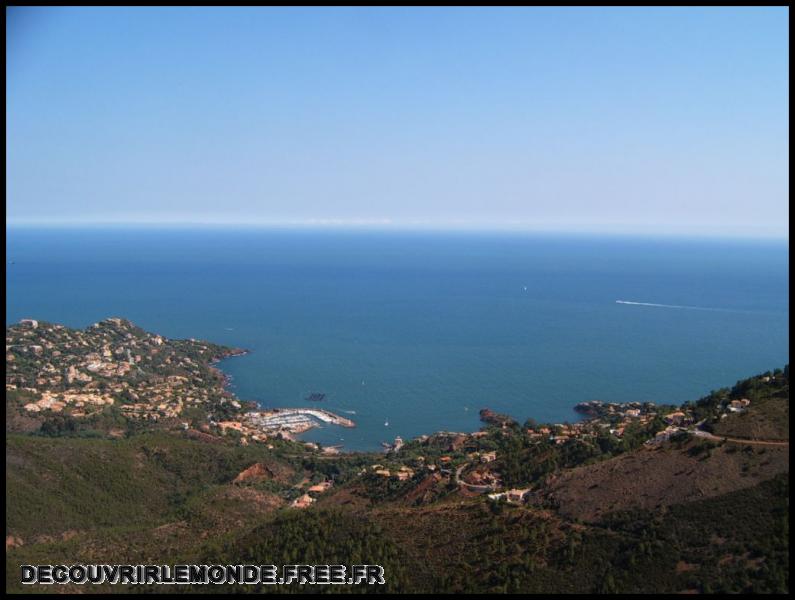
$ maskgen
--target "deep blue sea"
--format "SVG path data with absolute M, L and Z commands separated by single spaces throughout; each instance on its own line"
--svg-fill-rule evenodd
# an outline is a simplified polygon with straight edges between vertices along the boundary
M 305 396 L 314 391 L 328 394 L 320 405 L 357 421 L 355 430 L 328 427 L 310 432 L 303 438 L 353 449 L 377 449 L 382 441 L 440 431 L 471 431 L 479 428 L 478 409 L 486 407 L 518 417 L 557 421 L 577 419 L 571 407 L 584 400 L 682 402 L 788 362 L 788 242 L 774 242 L 514 234 L 353 232 L 321 230 L 204 229 L 11 229 L 7 231 L 7 324 L 28 317 L 82 328 L 106 317 L 124 316 L 144 328 L 174 338 L 195 337 L 249 349 L 251 354 L 222 362 L 237 395 L 265 406 L 306 406 Z M 620 304 L 617 300 L 650 304 Z

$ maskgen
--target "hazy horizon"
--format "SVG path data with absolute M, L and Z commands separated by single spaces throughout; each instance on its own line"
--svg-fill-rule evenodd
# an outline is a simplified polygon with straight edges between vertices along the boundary
M 367 235 L 405 235 L 472 236 L 476 237 L 489 236 L 520 238 L 542 237 L 546 238 L 599 239 L 676 240 L 691 241 L 788 245 L 789 235 L 760 235 L 746 231 L 733 234 L 713 231 L 704 232 L 677 230 L 639 232 L 635 230 L 605 230 L 562 228 L 455 227 L 425 226 L 394 226 L 370 224 L 315 224 L 203 222 L 164 222 L 98 221 L 94 222 L 28 222 L 6 223 L 7 234 L 13 231 L 49 231 L 58 232 L 127 231 L 144 233 L 154 231 L 205 231 L 242 232 L 257 231 L 277 233 L 301 233 Z

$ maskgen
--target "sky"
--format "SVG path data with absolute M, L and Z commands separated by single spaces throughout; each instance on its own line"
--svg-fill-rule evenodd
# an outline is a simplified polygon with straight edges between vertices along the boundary
M 789 82 L 788 8 L 146 8 L 7 8 L 7 223 L 16 224 L 184 223 L 454 229 L 509 229 L 788 237 Z

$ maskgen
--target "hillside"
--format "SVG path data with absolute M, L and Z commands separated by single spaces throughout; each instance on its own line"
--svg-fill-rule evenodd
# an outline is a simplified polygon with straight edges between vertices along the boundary
M 63 591 L 52 586 L 35 589 L 19 584 L 20 564 L 135 563 L 381 564 L 385 570 L 386 586 L 340 586 L 332 591 L 443 592 L 788 592 L 788 426 L 780 420 L 788 414 L 788 367 L 750 378 L 681 407 L 588 403 L 589 418 L 574 425 L 524 422 L 485 411 L 485 428 L 475 433 L 438 433 L 397 444 L 385 453 L 327 454 L 322 448 L 276 437 L 250 441 L 214 422 L 215 411 L 236 402 L 209 361 L 229 350 L 202 342 L 164 340 L 160 343 L 125 321 L 109 321 L 79 335 L 37 322 L 54 347 L 31 343 L 31 325 L 19 326 L 6 335 L 22 344 L 13 351 L 8 410 L 17 425 L 6 441 L 6 591 Z M 87 371 L 105 384 L 73 393 L 104 393 L 115 401 L 94 415 L 70 416 L 57 428 L 51 423 L 77 407 L 72 403 L 30 411 L 25 406 L 48 392 L 63 394 L 73 385 L 46 372 L 86 372 L 83 366 L 104 348 L 119 333 L 119 344 L 137 345 L 142 355 L 166 345 L 170 363 L 155 357 L 142 380 L 125 379 L 129 373 Z M 183 415 L 148 420 L 127 412 L 109 413 L 131 392 L 155 402 L 152 388 L 171 367 L 181 372 L 190 389 L 205 382 L 209 400 L 196 405 L 203 416 L 183 427 Z M 242 586 L 211 591 L 299 591 L 301 586 L 285 588 Z M 69 342 L 82 346 L 77 356 L 52 355 Z M 80 586 L 79 591 L 132 591 L 124 586 Z M 179 592 L 179 585 L 135 591 Z M 196 373 L 184 369 L 191 355 Z M 174 387 L 171 399 L 185 399 Z
M 245 351 L 196 340 L 173 340 L 147 332 L 124 319 L 110 318 L 82 330 L 34 320 L 25 320 L 6 329 L 6 399 L 7 431 L 31 431 L 42 425 L 46 431 L 107 431 L 116 427 L 122 431 L 140 429 L 141 422 L 151 429 L 155 423 L 174 424 L 179 420 L 197 424 L 206 422 L 208 416 L 216 421 L 239 414 L 242 404 L 224 389 L 225 376 L 211 364 L 224 357 L 240 354 Z
M 646 447 L 604 462 L 570 469 L 550 477 L 536 494 L 535 502 L 553 504 L 564 517 L 592 523 L 614 512 L 631 509 L 653 510 L 721 495 L 746 488 L 788 472 L 789 447 L 762 447 L 726 442 L 716 442 L 687 437 L 682 440 L 650 448 Z

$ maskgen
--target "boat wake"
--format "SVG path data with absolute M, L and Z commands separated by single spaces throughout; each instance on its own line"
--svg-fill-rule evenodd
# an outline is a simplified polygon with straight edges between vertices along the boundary
M 618 304 L 654 307 L 676 309 L 711 311 L 725 311 L 730 309 L 725 309 L 709 307 L 702 307 L 683 305 L 675 305 L 655 303 L 640 302 L 620 300 L 614 301 Z

